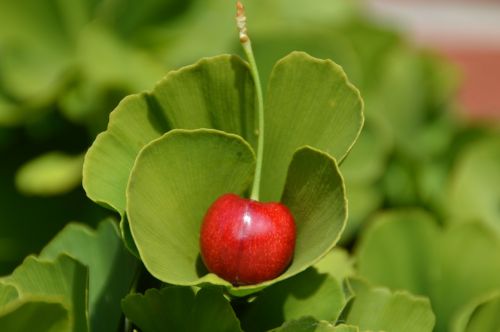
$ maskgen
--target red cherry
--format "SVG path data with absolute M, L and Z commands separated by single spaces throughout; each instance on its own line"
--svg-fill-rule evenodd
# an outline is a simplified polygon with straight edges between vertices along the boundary
M 204 262 L 209 271 L 214 273 L 235 285 L 245 285 L 258 283 L 275 278 L 281 274 L 292 260 L 295 245 L 296 233 L 294 219 L 287 207 L 282 204 L 274 202 L 264 203 L 253 200 L 242 198 L 234 194 L 225 194 L 218 198 L 207 211 L 202 224 L 200 238 L 201 255 Z

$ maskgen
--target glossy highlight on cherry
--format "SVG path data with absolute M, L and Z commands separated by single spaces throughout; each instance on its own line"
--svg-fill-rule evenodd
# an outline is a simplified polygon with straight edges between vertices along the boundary
M 234 194 L 224 194 L 215 201 L 208 210 L 205 216 L 201 227 L 200 240 L 201 255 L 204 263 L 208 270 L 237 286 L 255 284 L 276 278 L 283 273 L 292 260 L 295 246 L 296 234 L 296 228 L 293 216 L 287 207 L 281 203 L 273 202 L 266 203 L 244 198 Z

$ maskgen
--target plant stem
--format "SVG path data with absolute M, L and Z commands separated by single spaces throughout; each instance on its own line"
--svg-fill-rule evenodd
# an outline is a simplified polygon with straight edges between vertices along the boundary
M 256 130 L 258 140 L 257 144 L 256 159 L 256 166 L 253 184 L 250 198 L 254 200 L 258 200 L 260 191 L 261 174 L 263 157 L 264 139 L 264 110 L 262 88 L 259 74 L 252 48 L 250 39 L 247 34 L 245 11 L 243 6 L 239 0 L 237 3 L 237 24 L 240 34 L 240 42 L 250 65 L 250 70 L 255 86 L 257 101 L 257 106 L 258 126 Z

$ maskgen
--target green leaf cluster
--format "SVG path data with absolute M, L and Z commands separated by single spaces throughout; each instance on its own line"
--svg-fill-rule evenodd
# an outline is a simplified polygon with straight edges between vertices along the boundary
M 435 319 L 428 300 L 422 297 L 413 296 L 406 292 L 390 292 L 387 288 L 373 287 L 363 280 L 352 278 L 351 272 L 345 275 L 320 273 L 317 268 L 311 268 L 286 280 L 271 285 L 257 295 L 229 301 L 219 289 L 210 288 L 192 289 L 188 287 L 168 286 L 161 289 L 150 289 L 144 294 L 130 294 L 122 301 L 122 307 L 127 317 L 143 331 L 187 330 L 194 331 L 343 331 L 432 331 Z M 321 265 L 326 265 L 333 271 L 350 271 L 353 263 L 346 259 L 345 252 L 334 249 Z
M 207 288 L 202 289 L 195 293 L 190 287 L 168 286 L 160 290 L 156 289 L 149 289 L 144 295 L 138 294 L 132 294 L 126 297 L 122 303 L 123 310 L 127 317 L 144 331 L 191 331 L 195 332 L 202 331 L 210 331 L 233 332 L 241 331 L 240 325 L 229 303 L 220 290 Z
M 30 256 L 8 276 L 0 278 L 0 328 L 4 331 L 49 331 L 53 332 L 66 331 L 110 331 L 117 330 L 122 316 L 119 305 L 122 297 L 128 292 L 136 272 L 136 261 L 123 246 L 115 222 L 108 220 L 102 222 L 97 230 L 92 230 L 80 224 L 75 223 L 69 224 L 46 246 L 38 256 Z
M 498 129 L 494 122 L 474 124 L 459 116 L 455 99 L 458 82 L 456 69 L 432 52 L 415 49 L 394 30 L 368 23 L 364 17 L 356 14 L 347 20 L 333 23 L 322 22 L 323 30 L 313 25 L 296 33 L 283 33 L 277 36 L 268 36 L 262 33 L 255 46 L 262 54 L 264 72 L 269 72 L 273 61 L 298 45 L 312 55 L 334 57 L 361 91 L 365 102 L 365 124 L 356 144 L 341 167 L 349 203 L 349 218 L 341 243 L 350 247 L 354 242 L 359 263 L 360 274 L 375 284 L 388 286 L 395 290 L 406 290 L 419 295 L 429 297 L 436 316 L 436 331 L 485 331 L 497 325 L 494 311 L 497 291 L 495 266 L 500 256 L 494 245 L 480 250 L 480 243 L 492 243 L 500 223 L 499 210 L 498 178 L 499 160 Z M 441 237 L 428 242 L 426 231 L 410 223 L 401 222 L 399 226 L 404 236 L 395 231 L 390 233 L 374 232 L 368 225 L 386 217 L 386 215 L 401 214 L 401 219 L 433 219 L 445 233 L 460 227 L 469 230 L 470 235 L 454 235 L 456 244 L 448 248 Z M 453 275 L 460 266 L 471 271 L 459 283 Z M 365 249 L 365 238 L 374 238 L 378 245 Z M 421 211 L 415 217 L 413 212 L 398 212 L 401 208 Z M 479 235 L 468 227 L 484 229 Z M 435 262 L 434 256 L 448 256 Z M 456 225 L 471 222 L 476 226 Z M 453 272 L 445 271 L 443 265 L 448 266 Z M 362 273 L 369 266 L 370 274 Z
M 471 331 L 472 326 L 485 326 L 483 330 L 488 331 L 487 326 L 492 326 L 492 320 L 498 324 L 498 318 L 492 311 L 496 304 L 500 283 L 498 277 L 500 266 L 497 259 L 500 254 L 500 237 L 491 227 L 484 223 L 477 222 L 459 223 L 442 228 L 438 225 L 432 216 L 424 212 L 416 211 L 395 211 L 378 216 L 364 235 L 357 249 L 357 257 L 359 274 L 380 285 L 384 285 L 393 289 L 405 289 L 417 294 L 429 297 L 436 316 L 436 331 Z
M 218 196 L 229 192 L 244 195 L 253 179 L 256 143 L 256 120 L 254 83 L 247 64 L 238 57 L 226 55 L 204 59 L 195 64 L 170 73 L 150 92 L 129 96 L 111 113 L 108 130 L 98 136 L 85 158 L 83 178 L 84 188 L 91 199 L 118 212 L 126 221 L 121 222 L 124 233 L 129 231 L 128 246 L 136 250 L 149 272 L 158 279 L 171 284 L 186 285 L 216 284 L 230 288 L 233 294 L 243 295 L 303 271 L 330 250 L 339 238 L 345 223 L 346 209 L 343 183 L 336 161 L 344 158 L 359 133 L 363 121 L 361 100 L 357 91 L 347 80 L 341 68 L 330 61 L 316 59 L 304 53 L 294 52 L 277 63 L 271 75 L 265 106 L 265 140 L 261 196 L 266 201 L 282 200 L 295 216 L 297 227 L 297 244 L 293 262 L 286 272 L 277 279 L 260 285 L 235 288 L 215 275 L 206 272 L 200 261 L 199 248 L 199 231 L 203 216 L 210 205 Z

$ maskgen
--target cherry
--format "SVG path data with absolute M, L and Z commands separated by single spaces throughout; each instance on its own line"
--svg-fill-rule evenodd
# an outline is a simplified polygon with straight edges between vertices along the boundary
M 235 285 L 245 285 L 254 284 L 276 278 L 285 270 L 292 260 L 295 245 L 296 233 L 294 219 L 287 207 L 280 203 L 273 202 L 265 203 L 240 197 L 234 194 L 224 194 L 215 201 L 208 210 L 204 218 L 201 228 L 200 240 L 201 254 L 203 261 L 208 270 Z

